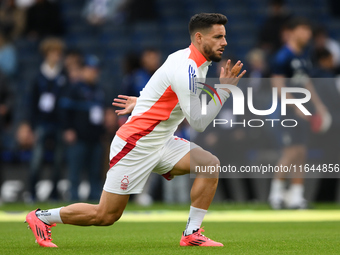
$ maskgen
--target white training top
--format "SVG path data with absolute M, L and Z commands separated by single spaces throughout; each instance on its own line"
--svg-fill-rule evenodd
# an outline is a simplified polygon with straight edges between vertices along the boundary
M 201 115 L 201 104 L 199 96 L 204 85 L 197 82 L 197 78 L 201 78 L 205 79 L 210 64 L 200 52 L 192 44 L 187 48 L 176 52 L 170 55 L 164 63 L 154 74 L 141 92 L 134 109 L 131 115 L 125 124 L 121 126 L 117 132 L 117 136 L 130 144 L 156 148 L 165 144 L 173 135 L 179 124 L 186 118 L 191 126 L 191 127 L 202 133 L 216 116 L 229 96 L 229 93 L 221 89 L 217 89 L 214 96 L 216 100 L 210 100 L 207 106 L 207 114 Z

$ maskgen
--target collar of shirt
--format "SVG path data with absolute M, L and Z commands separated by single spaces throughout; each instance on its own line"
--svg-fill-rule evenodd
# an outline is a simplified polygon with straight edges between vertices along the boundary
M 212 62 L 211 61 L 207 61 L 206 59 L 200 51 L 191 43 L 191 46 L 190 44 L 189 48 L 191 52 L 189 58 L 196 62 L 197 68 L 201 67 L 205 67 L 209 66 Z
M 53 79 L 57 77 L 60 73 L 62 68 L 60 65 L 56 65 L 56 66 L 52 68 L 45 62 L 43 62 L 40 69 L 43 75 L 47 77 L 49 79 Z

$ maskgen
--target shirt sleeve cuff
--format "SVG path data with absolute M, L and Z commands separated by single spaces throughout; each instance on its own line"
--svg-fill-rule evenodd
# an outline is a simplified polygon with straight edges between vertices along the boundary
M 221 100 L 223 100 L 223 104 L 230 96 L 230 94 L 226 91 L 222 89 L 219 88 L 216 90 L 218 94 L 219 96 L 220 94 Z

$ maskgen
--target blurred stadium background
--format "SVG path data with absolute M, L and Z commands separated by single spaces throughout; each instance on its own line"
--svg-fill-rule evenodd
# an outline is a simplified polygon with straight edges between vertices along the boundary
M 263 77 L 269 77 L 270 58 L 277 48 L 271 37 L 265 36 L 273 32 L 270 21 L 278 33 L 285 19 L 291 16 L 305 16 L 317 27 L 322 27 L 327 31 L 325 36 L 336 44 L 334 52 L 340 53 L 340 6 L 337 0 L 293 0 L 279 1 L 257 0 L 108 0 L 62 0 L 58 1 L 32 0 L 2 0 L 0 20 L 1 34 L 0 57 L 1 81 L 3 89 L 0 96 L 0 104 L 9 106 L 6 112 L 1 115 L 0 129 L 1 133 L 0 176 L 1 198 L 3 202 L 24 201 L 28 203 L 35 202 L 29 191 L 29 171 L 34 145 L 34 141 L 20 140 L 19 130 L 27 116 L 31 87 L 37 76 L 44 58 L 39 49 L 41 42 L 51 36 L 60 38 L 66 45 L 65 54 L 79 54 L 84 60 L 85 66 L 93 66 L 100 70 L 97 84 L 105 93 L 105 119 L 102 145 L 105 149 L 100 155 L 101 170 L 100 175 L 102 182 L 107 168 L 108 147 L 115 132 L 124 119 L 117 118 L 110 106 L 113 99 L 121 93 L 127 93 L 128 79 L 135 78 L 135 71 L 144 66 L 138 61 L 144 50 L 154 52 L 155 63 L 160 56 L 160 63 L 164 61 L 168 54 L 189 46 L 188 21 L 192 15 L 202 12 L 218 12 L 226 15 L 229 20 L 227 27 L 227 46 L 225 56 L 246 62 L 246 69 L 252 70 L 253 61 L 248 52 L 258 49 L 266 67 L 261 70 Z M 215 201 L 246 202 L 266 202 L 269 189 L 269 179 L 257 184 L 247 178 L 242 180 L 222 181 Z M 150 181 L 143 196 L 134 198 L 137 203 L 148 206 L 154 201 L 164 201 L 168 203 L 189 203 L 189 197 L 181 195 L 188 189 L 191 179 L 184 177 L 171 187 L 154 175 Z M 307 198 L 311 201 L 321 201 L 340 202 L 340 185 L 338 179 L 307 180 Z M 53 188 L 51 180 L 54 150 L 48 146 L 43 155 L 44 165 L 39 171 L 42 182 L 38 182 L 38 201 L 48 201 Z M 72 200 L 69 195 L 67 149 L 65 149 L 58 194 L 54 199 L 61 200 Z M 266 147 L 266 137 L 261 134 L 251 134 L 256 137 L 249 142 L 255 141 L 265 145 L 260 147 L 266 154 L 274 148 L 270 146 Z M 310 149 L 310 160 L 318 160 L 322 162 L 323 149 L 317 146 Z M 89 182 L 83 182 L 79 190 L 81 201 L 89 198 Z M 270 2 L 279 7 L 279 18 L 271 20 L 274 10 Z M 210 77 L 216 77 L 216 63 L 209 72 Z M 262 154 L 247 151 L 246 156 L 256 157 Z M 181 194 L 168 195 L 177 190 L 181 190 Z M 99 61 L 95 64 L 91 64 L 91 57 Z M 339 163 L 339 151 L 337 151 L 337 161 L 333 163 Z M 79 180 L 84 177 L 82 173 L 78 173 Z M 333 139 L 333 143 L 340 144 L 339 140 Z M 13 65 L 8 67 L 9 61 L 13 61 Z M 278 150 L 274 154 L 273 158 L 277 157 Z M 281 42 L 279 37 L 273 40 Z M 185 128 L 181 132 L 185 137 Z M 314 48 L 315 40 L 310 46 Z M 243 147 L 253 148 L 247 144 Z M 321 139 L 315 134 L 316 139 Z

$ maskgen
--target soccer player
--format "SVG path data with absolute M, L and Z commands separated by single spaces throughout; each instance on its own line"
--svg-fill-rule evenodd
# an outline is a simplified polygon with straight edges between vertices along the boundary
M 287 24 L 288 41 L 284 47 L 276 54 L 273 65 L 273 77 L 272 82 L 273 86 L 278 88 L 279 94 L 282 87 L 288 86 L 299 87 L 304 87 L 311 92 L 311 100 L 318 114 L 322 116 L 328 115 L 327 109 L 317 95 L 309 78 L 309 73 L 310 69 L 308 56 L 306 53 L 306 47 L 311 39 L 312 31 L 309 21 L 303 18 L 297 17 L 291 19 Z M 283 148 L 281 157 L 277 165 L 290 166 L 291 164 L 296 166 L 303 165 L 306 161 L 307 146 L 309 127 L 309 116 L 305 116 L 296 106 L 287 108 L 287 114 L 284 118 L 297 120 L 298 124 L 295 128 L 284 128 L 282 135 L 282 142 Z M 308 205 L 304 198 L 303 173 L 293 173 L 290 187 L 287 193 L 285 187 L 285 173 L 278 173 L 272 181 L 269 197 L 269 202 L 273 209 L 281 209 L 283 206 L 292 209 L 305 209 Z M 295 98 L 294 94 L 287 94 L 287 98 Z M 284 78 L 291 78 L 285 80 Z
M 219 62 L 227 43 L 225 26 L 227 19 L 223 14 L 202 13 L 192 16 L 189 25 L 189 31 L 192 43 L 189 48 L 177 51 L 169 56 L 165 62 L 153 75 L 141 93 L 129 119 L 117 132 L 111 144 L 110 159 L 110 168 L 108 172 L 99 204 L 95 205 L 83 203 L 77 203 L 65 207 L 47 210 L 36 210 L 29 213 L 26 218 L 32 230 L 39 245 L 47 247 L 57 247 L 51 241 L 51 227 L 58 223 L 86 226 L 92 225 L 101 226 L 111 225 L 120 218 L 131 194 L 141 193 L 146 180 L 152 171 L 161 174 L 167 179 L 171 179 L 177 175 L 189 174 L 197 166 L 207 167 L 219 165 L 219 161 L 215 156 L 196 145 L 173 135 L 178 125 L 186 118 L 192 127 L 198 131 L 203 131 L 220 111 L 222 105 L 210 101 L 207 107 L 207 114 L 202 116 L 200 111 L 191 111 L 191 109 L 200 109 L 200 101 L 195 78 L 205 78 L 208 68 L 212 61 Z M 216 191 L 218 180 L 218 173 L 214 172 L 203 173 L 198 172 L 191 190 L 191 204 L 188 221 L 180 241 L 180 246 L 223 246 L 223 244 L 210 239 L 201 234 L 202 230 L 201 224 Z M 229 60 L 225 68 L 221 68 L 220 78 L 232 85 L 236 85 L 245 72 L 240 73 L 243 65 L 239 60 L 231 70 Z M 227 100 L 230 91 L 226 89 L 216 89 L 223 103 Z M 214 99 L 218 100 L 217 94 Z

